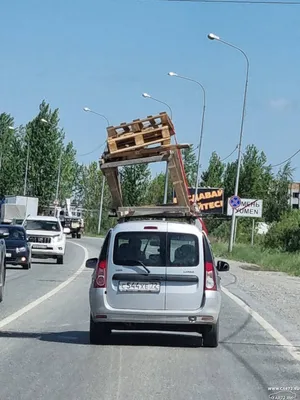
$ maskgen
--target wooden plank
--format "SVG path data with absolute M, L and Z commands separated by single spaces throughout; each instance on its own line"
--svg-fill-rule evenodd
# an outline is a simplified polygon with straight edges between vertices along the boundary
M 101 170 L 111 168 L 120 167 L 130 165 L 145 164 L 157 162 L 161 162 L 168 161 L 169 157 L 168 153 L 163 155 L 140 158 L 128 160 L 109 162 L 104 163 L 100 166 Z
M 164 141 L 165 145 L 170 145 L 172 141 L 161 138 L 160 139 L 154 140 L 149 143 L 142 143 L 131 146 L 128 143 L 128 147 L 115 150 L 114 143 L 112 144 L 111 148 L 112 152 L 109 154 L 116 154 L 128 152 L 143 148 L 145 148 L 145 146 L 148 146 L 156 144 L 160 144 Z
M 136 217 L 143 216 L 149 216 L 147 217 L 163 214 L 168 214 L 171 218 L 173 214 L 174 215 L 178 215 L 187 216 L 191 214 L 189 207 L 175 206 L 166 206 L 144 207 L 119 207 L 117 210 L 117 215 L 120 217 L 132 216 Z
M 176 150 L 172 152 L 172 156 L 169 161 L 168 164 L 170 175 L 174 188 L 176 192 L 177 204 L 183 206 L 189 207 L 190 205 L 188 191 L 185 185 L 185 181 L 179 158 L 177 151 L 178 150 Z
M 147 148 L 135 149 L 134 151 L 130 152 L 129 151 L 121 153 L 122 152 L 115 154 L 103 153 L 102 158 L 107 161 L 111 160 L 122 159 L 134 159 L 140 157 L 145 157 L 153 155 L 158 155 L 163 153 L 164 152 L 180 149 L 190 148 L 190 144 L 182 144 L 174 145 L 170 144 L 172 145 L 163 145 L 158 147 L 152 148 Z
M 119 179 L 118 170 L 117 168 L 111 168 L 111 169 L 103 171 L 104 174 L 111 193 L 112 199 L 112 208 L 117 208 L 122 206 L 122 193 Z
M 175 133 L 174 126 L 171 119 L 166 112 L 164 112 L 154 116 L 149 116 L 143 119 L 136 119 L 131 122 L 127 123 L 122 123 L 117 126 L 111 126 L 107 128 L 107 133 L 109 138 L 115 138 L 123 135 L 129 132 L 135 133 L 143 131 L 149 129 L 167 127 L 170 132 L 170 135 L 173 135 Z

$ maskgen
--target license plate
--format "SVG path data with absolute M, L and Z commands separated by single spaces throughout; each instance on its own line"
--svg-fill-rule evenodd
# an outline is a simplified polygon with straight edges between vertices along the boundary
M 158 282 L 119 282 L 119 286 L 118 287 L 120 292 L 137 292 L 152 293 L 156 293 L 160 292 L 160 283 Z
M 46 249 L 47 247 L 47 245 L 39 244 L 33 244 L 32 247 L 35 248 L 42 249 Z
M 12 254 L 10 253 L 6 253 L 6 258 L 11 258 Z

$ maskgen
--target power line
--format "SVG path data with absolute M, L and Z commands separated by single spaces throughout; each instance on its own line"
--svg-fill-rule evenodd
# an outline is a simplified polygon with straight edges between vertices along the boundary
M 297 155 L 300 151 L 300 149 L 298 149 L 294 154 L 285 160 L 277 164 L 271 165 L 272 168 L 280 166 L 287 163 L 289 161 Z
M 223 162 L 227 159 L 237 150 L 238 146 L 237 144 L 236 146 L 232 152 L 226 157 L 220 160 L 220 162 Z
M 300 5 L 300 1 L 273 1 L 253 0 L 165 0 L 163 1 L 183 2 L 188 2 L 209 3 L 223 3 L 242 4 L 258 4 L 279 5 Z
M 89 155 L 100 149 L 100 148 L 106 144 L 106 140 L 105 142 L 95 148 L 93 148 L 95 149 L 87 153 L 80 154 L 76 155 L 80 157 Z

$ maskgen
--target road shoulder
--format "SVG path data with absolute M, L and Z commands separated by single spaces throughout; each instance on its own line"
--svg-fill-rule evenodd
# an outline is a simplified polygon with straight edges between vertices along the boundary
M 230 265 L 230 272 L 225 274 L 221 274 L 222 281 L 221 282 L 222 286 L 241 299 L 250 307 L 259 314 L 295 346 L 300 346 L 300 336 L 299 338 L 300 326 L 299 306 L 300 302 L 300 278 L 291 276 L 280 272 L 275 272 L 255 270 L 251 269 L 251 264 L 230 260 L 226 260 Z

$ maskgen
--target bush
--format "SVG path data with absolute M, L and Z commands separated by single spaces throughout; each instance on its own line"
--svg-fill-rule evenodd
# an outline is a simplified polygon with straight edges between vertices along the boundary
M 283 215 L 279 222 L 273 224 L 270 228 L 268 232 L 265 236 L 264 244 L 264 248 L 277 249 L 284 252 L 296 252 L 300 250 L 300 212 L 297 210 L 293 210 Z

